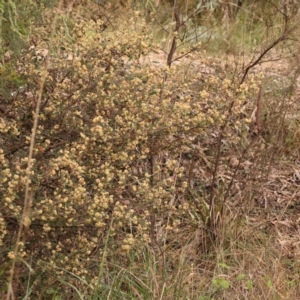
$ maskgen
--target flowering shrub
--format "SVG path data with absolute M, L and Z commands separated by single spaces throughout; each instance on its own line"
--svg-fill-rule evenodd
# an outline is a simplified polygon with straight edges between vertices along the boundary
M 30 187 L 31 225 L 21 245 L 20 255 L 27 261 L 34 257 L 33 270 L 53 267 L 56 275 L 66 270 L 82 278 L 96 279 L 99 261 L 109 231 L 108 247 L 110 256 L 142 249 L 144 245 L 159 243 L 166 232 L 177 231 L 183 219 L 188 220 L 192 212 L 198 209 L 188 195 L 191 154 L 194 150 L 212 147 L 214 137 L 227 123 L 231 128 L 230 132 L 225 130 L 224 139 L 237 144 L 242 132 L 248 124 L 240 119 L 240 111 L 245 99 L 258 90 L 254 81 L 248 86 L 235 84 L 222 74 L 206 78 L 198 74 L 191 74 L 182 81 L 175 67 L 161 69 L 150 65 L 139 64 L 138 60 L 153 50 L 155 46 L 145 24 L 141 30 L 133 30 L 135 20 L 130 19 L 126 29 L 114 29 L 114 33 L 103 31 L 102 20 L 88 22 L 80 21 L 69 28 L 68 37 L 63 26 L 57 28 L 55 43 L 51 43 L 51 51 L 45 51 L 41 32 L 37 32 L 36 46 L 29 49 L 18 62 L 18 69 L 24 84 L 18 91 L 2 101 L 3 111 L 0 121 L 1 146 L 0 151 L 0 194 L 2 205 L 0 220 L 0 242 L 5 252 L 1 259 L 1 264 L 7 264 L 13 256 L 14 234 L 17 230 L 21 215 L 25 188 L 28 149 L 41 76 L 47 59 L 49 64 L 48 73 L 43 94 L 35 145 Z M 157 233 L 157 224 L 163 229 Z M 211 155 L 208 150 L 206 160 Z M 47 284 L 51 285 L 51 276 Z

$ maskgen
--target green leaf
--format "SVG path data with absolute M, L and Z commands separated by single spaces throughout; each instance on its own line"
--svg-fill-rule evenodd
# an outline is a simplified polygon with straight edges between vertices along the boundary
M 270 280 L 268 280 L 267 284 L 268 288 L 271 288 L 272 286 L 272 281 Z
M 230 269 L 230 267 L 224 263 L 219 263 L 218 265 L 226 269 Z
M 213 279 L 213 285 L 216 287 L 224 289 L 228 289 L 230 284 L 229 285 L 229 281 L 222 278 L 215 278 L 217 279 Z
M 246 285 L 246 287 L 248 291 L 252 291 L 252 284 L 251 280 L 247 280 Z
M 50 295 L 56 293 L 56 290 L 52 288 L 48 288 L 46 291 L 46 294 Z
M 247 276 L 245 274 L 241 274 L 237 276 L 236 279 L 237 280 L 241 280 L 245 278 Z

